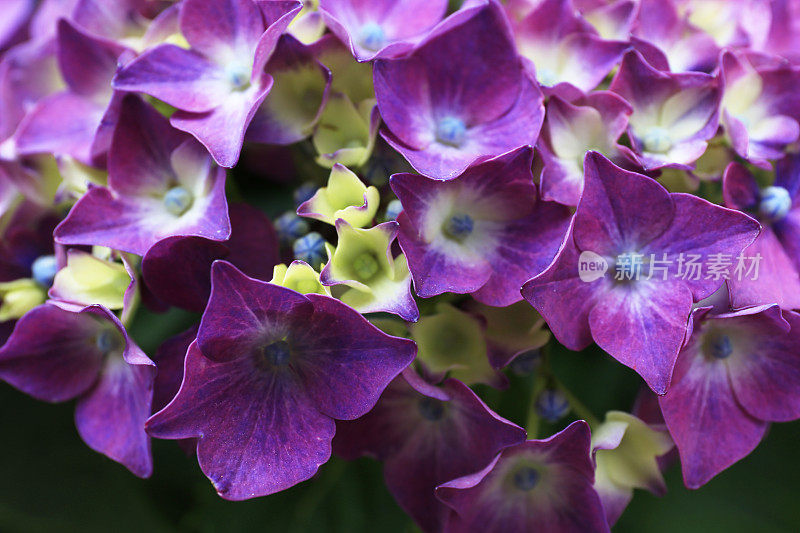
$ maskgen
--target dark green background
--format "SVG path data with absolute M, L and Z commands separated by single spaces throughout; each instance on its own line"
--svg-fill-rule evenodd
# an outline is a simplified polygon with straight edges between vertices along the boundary
M 367 458 L 351 463 L 335 459 L 323 466 L 317 478 L 279 494 L 245 502 L 227 502 L 217 497 L 192 458 L 186 457 L 174 442 L 154 441 L 155 473 L 151 480 L 138 480 L 123 468 L 89 449 L 81 442 L 73 426 L 72 404 L 48 405 L 31 399 L 0 383 L 0 532 L 80 531 L 150 531 L 367 532 L 412 532 L 413 527 L 383 486 L 380 464 Z M 640 491 L 614 531 L 621 532 L 787 532 L 800 530 L 800 461 L 798 457 L 800 423 L 775 425 L 764 443 L 750 456 L 696 492 L 683 488 L 677 464 L 666 473 L 670 492 L 662 499 Z M 590 350 L 584 353 L 556 352 L 552 361 L 556 374 L 599 414 L 609 408 L 629 408 L 638 383 L 636 376 L 597 351 Z M 161 338 L 180 329 L 191 317 L 174 311 L 165 317 L 142 314 L 132 332 L 150 354 Z M 511 389 L 503 394 L 481 387 L 478 393 L 503 414 L 520 424 L 524 419 L 528 378 L 513 378 Z

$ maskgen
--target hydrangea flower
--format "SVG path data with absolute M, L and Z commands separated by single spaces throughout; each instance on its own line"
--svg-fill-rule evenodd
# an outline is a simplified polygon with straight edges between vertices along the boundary
M 618 411 L 609 411 L 603 423 L 592 432 L 592 447 L 595 464 L 595 487 L 603 504 L 609 525 L 614 525 L 632 499 L 634 489 L 646 489 L 657 495 L 665 495 L 667 488 L 657 459 L 663 456 L 673 449 L 674 444 L 665 427 L 653 427 L 633 415 Z
M 119 320 L 106 308 L 96 305 L 86 307 L 48 303 L 36 307 L 19 320 L 8 341 L 0 349 L 0 378 L 20 390 L 38 399 L 50 402 L 62 402 L 76 398 L 75 423 L 81 438 L 93 449 L 122 464 L 137 476 L 148 477 L 152 471 L 150 441 L 144 430 L 144 422 L 151 415 L 152 386 L 155 368 L 151 360 L 131 341 Z
M 782 313 L 777 305 L 753 307 L 720 315 L 709 315 L 707 309 L 697 309 L 693 315 L 694 326 L 692 335 L 679 356 L 670 390 L 659 401 L 665 421 L 679 451 L 685 484 L 691 488 L 697 488 L 751 452 L 762 439 L 770 422 L 800 419 L 800 360 L 797 356 L 800 344 L 797 332 L 800 327 L 800 317 L 794 313 Z
M 172 125 L 195 136 L 222 167 L 233 167 L 238 160 L 246 130 L 256 111 L 270 91 L 274 80 L 264 69 L 273 53 L 279 38 L 301 7 L 298 2 L 254 2 L 250 0 L 184 0 L 180 12 L 180 30 L 191 48 L 187 49 L 171 44 L 162 44 L 148 50 L 125 66 L 114 79 L 114 86 L 119 90 L 144 92 L 179 109 L 170 119 Z
M 393 58 L 407 53 L 420 38 L 425 36 L 427 32 L 443 18 L 448 4 L 447 0 L 375 0 L 368 2 L 353 0 L 320 0 L 320 10 L 328 27 L 343 42 L 348 44 L 354 56 L 360 61 L 367 61 L 377 58 Z
M 727 52 L 721 57 L 721 76 L 726 89 L 722 102 L 722 123 L 733 147 L 740 156 L 760 166 L 769 168 L 770 164 L 766 160 L 781 157 L 786 146 L 797 140 L 800 135 L 800 104 L 797 100 L 796 89 L 800 81 L 800 71 L 774 60 L 768 60 Z
M 392 61 L 377 60 L 374 65 L 374 85 L 380 113 L 387 127 L 382 136 L 419 172 L 434 179 L 450 179 L 460 174 L 472 163 L 535 142 L 543 119 L 542 95 L 536 83 L 529 77 L 515 51 L 511 34 L 501 8 L 494 1 L 482 5 L 466 7 L 439 24 L 409 57 Z
M 583 162 L 586 152 L 592 150 L 597 151 L 621 164 L 636 164 L 636 158 L 629 148 L 618 144 L 618 140 L 628 127 L 628 118 L 632 112 L 630 105 L 616 94 L 605 91 L 597 91 L 571 102 L 566 101 L 555 95 L 549 98 L 546 109 L 546 117 L 538 145 L 538 154 L 543 163 L 540 179 L 542 198 L 572 206 L 578 204 L 583 188 Z
M 175 235 L 195 235 L 218 241 L 226 240 L 230 234 L 230 225 L 224 192 L 225 171 L 213 163 L 199 144 L 172 128 L 159 113 L 135 96 L 128 96 L 122 104 L 120 126 L 115 130 L 109 157 L 108 187 L 92 187 L 76 204 L 55 232 L 56 241 L 63 244 L 89 244 L 105 246 L 143 256 L 158 240 Z
M 122 94 L 112 88 L 110 83 L 115 74 L 125 48 L 116 43 L 91 35 L 63 18 L 58 22 L 57 45 L 57 57 L 60 73 L 66 83 L 66 88 L 42 99 L 21 122 L 14 136 L 15 152 L 22 156 L 47 152 L 68 155 L 88 164 L 103 160 L 110 144 L 114 126 L 118 119 Z
M 660 71 L 648 64 L 637 51 L 629 51 L 624 56 L 619 70 L 612 81 L 610 89 L 624 98 L 634 108 L 629 120 L 628 134 L 644 168 L 650 170 L 672 165 L 685 169 L 704 153 L 709 139 L 715 135 L 718 126 L 720 101 L 722 92 L 718 78 L 704 73 L 672 73 Z
M 315 52 L 288 35 L 284 35 L 278 42 L 275 51 L 266 66 L 266 70 L 273 79 L 273 86 L 263 103 L 258 107 L 246 132 L 245 140 L 254 143 L 288 145 L 302 140 L 311 135 L 320 119 L 328 98 L 331 81 L 331 73 L 316 57 Z
M 623 53 L 628 47 L 628 43 L 623 41 L 606 41 L 599 37 L 595 29 L 578 14 L 571 0 L 542 0 L 527 16 L 513 27 L 519 52 L 533 63 L 536 78 L 548 93 L 577 96 L 595 89 L 618 62 Z
M 697 255 L 700 263 L 714 254 L 738 255 L 758 236 L 759 224 L 744 214 L 714 205 L 692 195 L 668 192 L 651 178 L 622 170 L 596 152 L 586 155 L 584 191 L 568 233 L 556 257 L 547 269 L 524 285 L 522 294 L 544 317 L 556 338 L 570 349 L 581 350 L 594 341 L 620 362 L 634 369 L 657 394 L 666 392 L 677 356 L 683 342 L 693 303 L 712 294 L 725 280 L 681 276 L 688 254 Z M 593 279 L 580 279 L 579 261 L 602 261 L 610 271 Z M 661 269 L 655 271 L 645 266 L 645 261 Z
M 478 301 L 495 306 L 506 306 L 520 300 L 519 287 L 534 274 L 543 270 L 553 258 L 564 235 L 570 216 L 569 210 L 559 205 L 540 201 L 531 174 L 532 148 L 523 148 L 472 167 L 456 178 L 445 182 L 413 174 L 396 174 L 391 179 L 391 187 L 403 204 L 403 213 L 398 217 L 400 246 L 407 257 L 416 293 L 424 299 L 446 292 L 471 293 Z
M 219 260 L 212 267 L 212 293 L 198 331 L 198 338 L 187 354 L 184 379 L 176 398 L 147 422 L 147 431 L 155 437 L 177 439 L 198 437 L 197 454 L 200 467 L 225 499 L 238 500 L 273 493 L 310 478 L 330 456 L 335 419 L 353 419 L 362 416 L 375 405 L 382 390 L 413 360 L 415 351 L 412 342 L 385 335 L 350 308 L 326 296 L 301 293 L 246 277 L 230 264 Z
M 335 248 L 328 245 L 328 261 L 321 273 L 321 282 L 327 286 L 339 286 L 344 292 L 339 296 L 340 300 L 362 313 L 379 312 L 387 312 L 396 314 L 406 320 L 415 321 L 420 315 L 410 289 L 411 277 L 405 255 L 393 257 L 391 246 L 398 233 L 398 224 L 394 222 L 386 222 L 369 229 L 355 228 L 340 218 L 336 223 L 338 242 Z
M 230 206 L 231 235 L 227 241 L 219 242 L 196 236 L 177 236 L 164 238 L 150 248 L 142 259 L 141 268 L 144 282 L 157 298 L 165 303 L 201 313 L 206 305 L 211 289 L 210 270 L 214 261 L 224 259 L 251 277 L 266 280 L 271 276 L 273 267 L 280 262 L 277 234 L 268 217 L 252 206 L 241 203 L 235 203 Z
M 483 466 L 505 447 L 521 443 L 525 440 L 525 431 L 491 411 L 467 386 L 456 379 L 448 379 L 439 387 L 431 386 L 410 371 L 406 371 L 389 385 L 374 409 L 358 420 L 337 422 L 337 433 L 333 441 L 336 454 L 351 460 L 365 454 L 384 462 L 384 475 L 387 486 L 400 505 L 411 515 L 424 531 L 441 531 L 450 510 L 435 498 L 434 489 L 439 485 L 454 478 L 470 473 Z
M 662 71 L 683 72 L 690 71 L 711 72 L 716 67 L 719 55 L 719 48 L 711 35 L 693 26 L 682 16 L 674 0 L 641 0 L 638 12 L 634 34 L 631 38 L 631 42 L 650 64 Z
M 727 282 L 730 293 L 731 306 L 736 309 L 754 305 L 776 303 L 784 309 L 800 309 L 800 248 L 797 239 L 800 234 L 800 204 L 800 156 L 790 156 L 778 164 L 774 184 L 761 189 L 752 174 L 740 163 L 731 163 L 726 169 L 723 181 L 723 192 L 726 206 L 746 212 L 759 219 L 762 225 L 762 231 L 756 240 L 747 250 L 749 255 L 762 257 L 757 277 L 734 277 Z
M 483 531 L 488 533 L 511 531 L 605 532 L 609 531 L 600 499 L 592 486 L 594 479 L 594 470 L 589 456 L 590 434 L 589 426 L 584 421 L 577 421 L 547 440 L 531 440 L 506 448 L 481 470 L 440 485 L 436 490 L 437 497 L 454 510 L 445 531 L 456 532 Z
M 344 166 L 338 163 L 333 166 L 326 187 L 319 188 L 314 196 L 300 205 L 297 210 L 298 215 L 316 219 L 334 225 L 338 219 L 344 220 L 353 227 L 362 228 L 371 222 L 377 212 L 380 200 L 380 194 L 377 188 L 373 186 L 368 187 L 362 183 L 358 176 Z

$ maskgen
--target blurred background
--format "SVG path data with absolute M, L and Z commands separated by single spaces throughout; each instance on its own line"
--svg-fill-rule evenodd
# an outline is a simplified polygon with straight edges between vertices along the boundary
M 104 532 L 151 531 L 212 532 L 221 531 L 286 532 L 409 533 L 417 530 L 384 488 L 381 465 L 368 457 L 349 463 L 335 458 L 322 467 L 317 477 L 282 493 L 245 502 L 226 502 L 217 496 L 192 457 L 187 457 L 173 441 L 154 441 L 155 474 L 143 481 L 84 445 L 73 428 L 73 404 L 48 405 L 34 400 L 0 383 L 0 531 L 4 533 L 57 531 Z M 678 464 L 666 471 L 669 493 L 661 499 L 640 490 L 616 527 L 614 532 L 795 532 L 800 530 L 800 462 L 798 456 L 800 422 L 774 425 L 764 442 L 755 452 L 696 492 L 683 487 Z M 639 381 L 634 374 L 595 349 L 582 352 L 555 352 L 553 359 L 554 370 L 566 385 L 601 417 L 606 409 L 630 409 Z M 147 353 L 153 353 L 160 340 L 180 331 L 197 317 L 175 311 L 163 315 L 141 314 L 131 330 Z M 530 377 L 512 377 L 511 389 L 501 394 L 486 387 L 476 391 L 494 408 L 517 424 L 524 421 Z M 541 437 L 548 436 L 560 426 L 543 427 Z

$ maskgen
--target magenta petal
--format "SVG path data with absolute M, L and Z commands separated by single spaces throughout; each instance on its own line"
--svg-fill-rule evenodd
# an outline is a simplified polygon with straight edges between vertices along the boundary
M 600 498 L 592 486 L 594 478 L 593 466 L 590 459 L 590 431 L 587 422 L 578 421 L 546 440 L 531 440 L 505 449 L 483 470 L 474 474 L 453 480 L 438 487 L 435 494 L 458 514 L 446 530 L 455 533 L 479 531 L 489 533 L 512 531 L 550 531 L 564 533 L 609 532 Z M 515 485 L 515 473 L 529 465 L 535 465 L 538 476 L 531 491 L 519 490 Z
M 96 385 L 86 395 L 81 397 L 76 404 L 75 421 L 79 433 L 88 446 L 122 464 L 138 477 L 148 477 L 152 472 L 152 458 L 150 452 L 150 439 L 144 431 L 144 424 L 151 413 L 154 369 L 148 366 L 132 365 L 120 359 L 107 358 Z
M 679 451 L 684 480 L 688 488 L 699 488 L 716 475 L 747 455 L 758 445 L 766 431 L 767 424 L 750 416 L 740 406 L 735 399 L 724 361 L 707 361 L 696 342 L 691 342 L 681 353 L 676 364 L 670 390 L 658 400 L 668 428 Z
M 91 99 L 71 92 L 60 92 L 41 100 L 22 122 L 16 134 L 16 144 L 18 153 L 25 155 L 44 153 L 52 153 L 62 155 L 69 155 L 85 163 L 92 163 L 92 147 L 105 110 Z
M 237 55 L 253 55 L 259 39 L 265 27 L 261 13 L 252 0 L 185 0 L 180 11 L 180 29 L 191 47 L 208 57 L 215 58 L 223 65 Z
M 575 243 L 580 249 L 614 257 L 618 254 L 637 250 L 660 235 L 670 224 L 674 211 L 673 203 L 667 190 L 654 180 L 646 179 L 641 175 L 621 169 L 596 152 L 588 152 L 584 164 L 585 179 L 584 190 L 576 213 L 575 232 Z M 637 205 L 635 209 L 631 208 L 632 204 Z
M 119 90 L 145 93 L 185 111 L 203 112 L 212 110 L 231 94 L 231 87 L 220 67 L 195 51 L 187 50 L 171 44 L 164 44 L 148 50 L 125 66 L 114 79 L 114 87 Z
M 555 337 L 570 350 L 581 350 L 592 344 L 592 336 L 589 324 L 589 314 L 596 303 L 608 288 L 607 280 L 602 276 L 591 282 L 586 282 L 579 278 L 578 260 L 581 252 L 575 245 L 573 237 L 574 218 L 566 237 L 554 260 L 547 269 L 524 284 L 522 288 L 522 295 L 544 318 Z
M 620 362 L 636 371 L 657 394 L 664 394 L 669 386 L 674 365 L 686 334 L 688 320 L 692 305 L 692 293 L 682 283 L 657 280 L 637 282 L 635 288 L 622 287 L 607 291 L 592 310 L 589 316 L 589 322 L 593 337 L 598 345 Z
M 800 418 L 800 362 L 800 315 L 788 311 L 782 316 L 779 306 L 771 306 L 760 313 L 747 316 L 743 312 L 719 316 L 719 322 L 740 331 L 748 331 L 748 339 L 743 342 L 745 352 L 736 361 L 732 358 L 728 366 L 733 390 L 740 405 L 752 416 L 761 420 L 781 422 Z
M 446 380 L 442 388 L 425 386 L 399 377 L 387 388 L 374 410 L 356 421 L 337 423 L 334 452 L 347 458 L 354 458 L 365 454 L 372 455 L 385 463 L 384 472 L 387 486 L 397 501 L 425 531 L 441 531 L 449 510 L 435 498 L 434 490 L 437 485 L 473 471 L 490 461 L 504 447 L 522 442 L 525 437 L 523 430 L 496 415 L 467 387 L 457 380 Z
M 158 438 L 178 439 L 198 437 L 197 454 L 200 467 L 209 478 L 220 495 L 226 499 L 241 500 L 277 492 L 312 477 L 320 466 L 329 459 L 331 451 L 330 442 L 336 429 L 333 420 L 319 412 L 308 397 L 303 394 L 302 385 L 290 374 L 274 374 L 267 378 L 253 372 L 252 367 L 238 360 L 216 363 L 204 357 L 193 343 L 186 356 L 184 379 L 180 390 L 171 403 L 147 422 L 147 432 Z
M 267 74 L 262 74 L 258 83 L 245 92 L 228 94 L 219 107 L 204 113 L 194 113 L 179 111 L 172 115 L 170 122 L 175 128 L 190 133 L 204 145 L 218 164 L 228 168 L 234 167 L 239 158 L 246 131 L 258 108 L 267 96 L 273 84 L 272 78 Z
M 58 59 L 60 70 L 71 91 L 89 97 L 111 96 L 111 89 L 110 82 L 116 72 L 118 59 L 125 47 L 91 36 L 73 26 L 69 21 L 63 19 L 58 22 Z
M 747 255 L 746 249 L 759 234 L 760 226 L 754 219 L 740 212 L 718 206 L 693 195 L 681 193 L 674 193 L 675 216 L 669 228 L 656 239 L 647 245 L 645 254 L 654 253 L 659 260 L 665 253 L 671 261 L 670 268 L 677 269 L 680 255 L 694 254 L 700 257 L 700 262 L 708 264 L 715 253 L 729 256 L 736 265 L 736 259 L 740 254 Z M 683 281 L 692 289 L 694 300 L 698 301 L 713 294 L 722 284 L 722 279 L 715 279 L 709 276 L 702 276 L 696 280 L 690 278 Z
M 87 315 L 65 311 L 54 306 L 45 304 L 34 308 L 20 319 L 6 344 L 0 348 L 0 378 L 22 391 L 38 399 L 51 402 L 59 402 L 75 398 L 90 388 L 98 377 L 103 361 L 103 354 L 88 340 L 100 330 L 100 324 Z
M 109 177 L 109 185 L 114 191 L 124 194 L 158 194 L 171 185 L 172 177 L 169 172 L 165 172 L 172 164 L 170 158 L 174 150 L 182 143 L 187 140 L 187 136 L 170 127 L 169 122 L 150 105 L 137 96 L 127 94 L 122 101 L 118 126 L 114 132 L 108 163 Z
M 296 369 L 309 395 L 324 414 L 337 419 L 350 420 L 362 416 L 374 406 L 383 390 L 399 372 L 410 364 L 416 355 L 416 346 L 412 341 L 387 336 L 370 324 L 356 311 L 327 296 L 308 294 L 308 298 L 314 306 L 314 316 L 296 336 L 297 350 L 302 353 Z M 358 338 L 342 340 L 343 332 L 358 330 L 363 323 Z

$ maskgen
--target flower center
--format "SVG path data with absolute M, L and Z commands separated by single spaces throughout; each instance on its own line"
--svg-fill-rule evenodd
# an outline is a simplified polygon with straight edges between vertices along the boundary
M 558 82 L 558 77 L 554 71 L 550 69 L 545 68 L 541 68 L 536 70 L 536 76 L 540 84 L 546 86 L 550 87 L 556 85 Z
M 465 139 L 467 130 L 464 121 L 455 117 L 449 116 L 440 120 L 437 126 L 436 133 L 436 138 L 440 143 L 456 147 L 461 146 Z
M 474 221 L 472 217 L 466 214 L 459 213 L 451 216 L 443 225 L 443 231 L 448 238 L 458 241 L 462 241 L 470 235 L 474 229 Z
M 638 280 L 642 273 L 643 259 L 642 254 L 635 252 L 625 252 L 617 256 L 615 264 L 615 279 L 619 281 L 632 280 Z
M 360 255 L 353 261 L 353 268 L 359 279 L 363 281 L 367 281 L 373 278 L 380 268 L 378 262 L 373 254 L 368 252 Z
M 168 212 L 176 216 L 181 216 L 192 207 L 194 198 L 191 192 L 182 186 L 176 186 L 167 191 L 163 199 L 163 204 Z
M 758 207 L 759 214 L 764 218 L 773 221 L 779 221 L 786 217 L 792 206 L 792 202 L 790 194 L 785 188 L 778 186 L 770 186 L 763 190 L 761 194 L 761 200 Z
M 261 349 L 261 353 L 263 361 L 274 367 L 279 367 L 286 366 L 290 360 L 291 352 L 289 344 L 285 340 L 280 340 L 267 345 Z
M 249 69 L 240 65 L 230 65 L 225 69 L 225 74 L 234 91 L 246 91 L 250 86 L 251 78 Z
M 443 417 L 444 411 L 444 407 L 443 402 L 434 398 L 426 397 L 419 401 L 418 407 L 420 413 L 424 419 L 431 421 L 438 421 Z
M 513 476 L 513 483 L 516 488 L 522 491 L 530 491 L 535 488 L 539 481 L 541 476 L 538 470 L 530 466 L 526 466 L 516 471 Z
M 31 265 L 31 273 L 34 280 L 40 285 L 45 288 L 51 287 L 58 269 L 57 262 L 54 255 L 44 255 L 37 258 Z
M 733 352 L 733 346 L 730 337 L 724 334 L 716 334 L 708 341 L 708 350 L 711 356 L 717 359 L 727 359 Z
M 659 127 L 654 127 L 647 131 L 642 140 L 645 150 L 650 152 L 661 153 L 667 152 L 672 146 L 672 142 L 670 134 L 666 129 Z
M 372 51 L 378 51 L 386 44 L 386 35 L 383 29 L 379 24 L 372 22 L 362 25 L 359 35 L 359 40 L 364 47 Z

